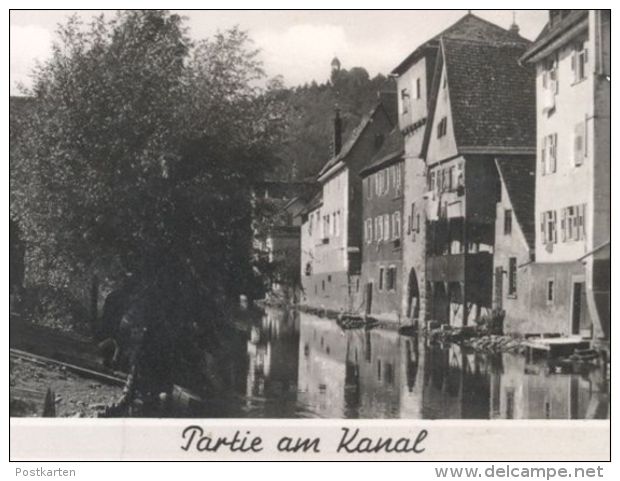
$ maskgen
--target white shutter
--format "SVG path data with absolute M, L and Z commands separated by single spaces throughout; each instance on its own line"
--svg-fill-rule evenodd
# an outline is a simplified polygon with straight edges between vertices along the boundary
M 564 243 L 567 239 L 567 208 L 563 208 L 562 210 L 561 225 L 561 239 Z

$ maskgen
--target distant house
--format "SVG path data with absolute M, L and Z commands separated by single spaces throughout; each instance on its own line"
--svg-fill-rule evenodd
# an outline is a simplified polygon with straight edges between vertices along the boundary
M 312 207 L 303 215 L 302 236 L 302 283 L 304 294 L 304 303 L 309 306 L 334 310 L 353 311 L 359 309 L 362 238 L 362 181 L 358 174 L 362 168 L 369 164 L 393 126 L 395 115 L 395 95 L 383 95 L 382 100 L 365 116 L 346 142 L 342 144 L 342 126 L 338 113 L 334 120 L 334 155 L 325 164 L 318 174 L 317 179 L 321 187 L 321 195 L 313 200 Z
M 400 309 L 402 285 L 402 249 L 403 227 L 402 223 L 403 201 L 403 174 L 404 152 L 403 138 L 398 128 L 394 128 L 390 133 L 380 150 L 374 157 L 371 164 L 360 171 L 363 182 L 362 200 L 363 238 L 361 281 L 363 292 L 364 313 L 374 317 L 394 321 L 400 320 Z
M 550 10 L 548 22 L 538 37 L 521 58 L 522 63 L 535 66 L 537 138 L 536 197 L 535 207 L 536 233 L 536 263 L 532 268 L 532 315 L 546 319 L 546 331 L 608 339 L 610 334 L 610 88 L 610 10 Z
M 493 255 L 495 241 L 496 201 L 501 188 L 495 160 L 505 158 L 515 162 L 527 162 L 535 152 L 535 97 L 533 69 L 520 65 L 518 61 L 531 43 L 519 35 L 516 25 L 507 30 L 471 15 L 461 21 L 461 28 L 441 34 L 431 90 L 429 124 L 424 133 L 422 152 L 427 168 L 426 212 L 427 216 L 425 273 L 428 304 L 426 311 L 429 318 L 454 325 L 464 325 L 492 309 Z
M 505 311 L 504 333 L 524 333 L 544 332 L 544 320 L 532 317 L 531 308 L 531 270 L 535 252 L 535 225 L 534 216 L 536 155 L 515 158 L 506 156 L 495 159 L 500 182 L 500 193 L 496 208 L 495 238 L 493 262 L 494 281 L 493 294 L 493 307 Z
M 301 222 L 300 213 L 304 209 L 309 198 L 316 189 L 316 185 L 312 182 L 294 182 L 269 180 L 256 183 L 253 189 L 255 209 L 261 206 L 267 210 L 267 226 L 255 226 L 254 241 L 254 249 L 268 266 L 262 274 L 268 275 L 270 280 L 268 288 L 271 294 L 281 297 L 294 297 L 299 286 L 299 265 L 301 261 Z

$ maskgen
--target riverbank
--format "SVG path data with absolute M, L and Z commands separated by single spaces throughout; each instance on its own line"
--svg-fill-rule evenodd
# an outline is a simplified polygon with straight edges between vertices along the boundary
M 107 406 L 112 404 L 119 399 L 122 394 L 122 387 L 101 382 L 75 374 L 60 364 L 51 363 L 32 358 L 10 356 L 10 417 L 37 417 L 42 416 L 48 388 L 53 396 L 54 413 L 56 417 L 97 417 Z

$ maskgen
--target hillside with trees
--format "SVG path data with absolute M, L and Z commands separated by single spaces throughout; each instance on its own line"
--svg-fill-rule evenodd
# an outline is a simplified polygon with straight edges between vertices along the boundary
M 333 120 L 335 111 L 337 107 L 343 120 L 343 141 L 347 138 L 363 117 L 378 100 L 378 92 L 395 89 L 393 81 L 380 74 L 371 78 L 363 67 L 354 67 L 349 70 L 342 68 L 334 68 L 328 81 L 321 83 L 314 82 L 293 88 L 280 90 L 278 95 L 286 107 L 286 124 L 283 142 L 277 153 L 281 163 L 280 178 L 300 180 L 316 174 L 332 153 L 333 131 Z

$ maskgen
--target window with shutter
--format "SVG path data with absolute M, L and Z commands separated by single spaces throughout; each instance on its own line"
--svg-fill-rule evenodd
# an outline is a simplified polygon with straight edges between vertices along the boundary
M 508 276 L 508 282 L 509 280 L 508 289 L 508 295 L 513 297 L 516 295 L 517 287 L 517 266 L 516 257 L 509 257 Z
M 587 47 L 586 42 L 582 41 L 576 43 L 571 55 L 571 66 L 574 76 L 574 82 L 577 83 L 586 78 L 587 74 Z
M 584 163 L 585 149 L 585 123 L 581 122 L 575 126 L 574 139 L 574 147 L 573 151 L 574 157 L 574 166 L 580 166 Z
M 565 208 L 563 209 L 562 210 L 562 215 L 560 225 L 561 235 L 561 239 L 564 243 L 567 239 L 567 209 Z
M 390 218 L 389 214 L 385 214 L 383 217 L 383 223 L 384 237 L 383 235 L 384 240 L 388 240 L 391 238 L 390 235 Z
M 546 162 L 547 142 L 547 138 L 546 136 L 542 138 L 541 159 L 541 175 L 546 175 Z
M 401 235 L 401 218 L 400 211 L 398 211 L 393 214 L 394 223 L 393 230 L 393 238 L 395 239 L 399 239 Z
M 550 134 L 549 137 L 549 173 L 555 173 L 557 165 L 557 134 Z

